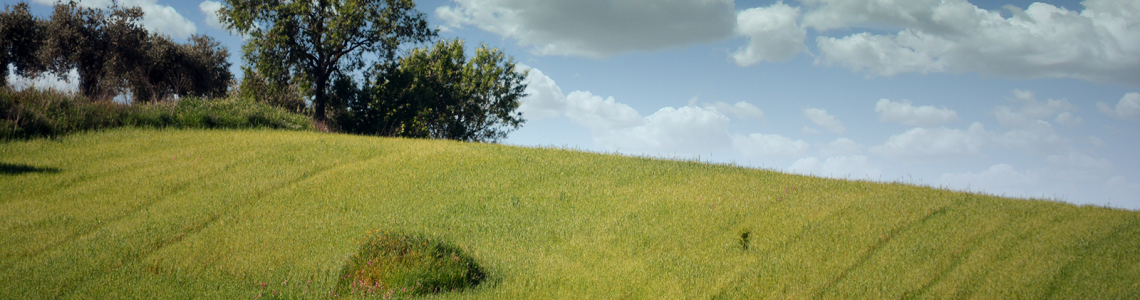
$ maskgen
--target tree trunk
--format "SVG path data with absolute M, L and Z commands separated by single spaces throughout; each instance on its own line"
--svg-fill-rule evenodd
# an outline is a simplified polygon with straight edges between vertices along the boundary
M 315 85 L 314 98 L 313 102 L 314 106 L 314 120 L 321 131 L 329 131 L 326 119 L 326 94 L 327 76 L 318 75 Z

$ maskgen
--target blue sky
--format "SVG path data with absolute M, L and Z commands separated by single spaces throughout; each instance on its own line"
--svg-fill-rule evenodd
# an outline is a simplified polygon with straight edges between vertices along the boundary
M 416 2 L 444 38 L 463 38 L 470 49 L 481 43 L 504 50 L 530 69 L 528 96 L 521 107 L 528 122 L 503 142 L 518 145 L 567 147 L 593 151 L 704 160 L 840 178 L 898 181 L 1011 196 L 1046 198 L 1075 203 L 1140 209 L 1140 2 L 1132 0 L 1060 1 L 816 0 L 791 1 L 661 0 L 437 0 Z M 143 25 L 182 41 L 193 33 L 211 35 L 230 47 L 234 72 L 239 74 L 241 39 L 218 28 L 208 15 L 220 3 L 208 1 L 123 0 L 118 3 L 143 7 L 148 16 Z M 34 0 L 33 11 L 47 17 L 49 0 Z M 112 1 L 84 1 L 84 5 L 107 6 Z

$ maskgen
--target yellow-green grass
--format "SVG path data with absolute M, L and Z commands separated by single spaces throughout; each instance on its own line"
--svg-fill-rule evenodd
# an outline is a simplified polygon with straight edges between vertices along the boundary
M 1140 212 L 1035 200 L 1011 199 L 901 184 L 826 179 L 732 166 L 487 144 L 352 136 L 307 132 L 120 129 L 0 144 L 0 299 L 97 298 L 183 299 L 328 298 L 345 263 L 358 251 L 360 239 L 377 230 L 427 236 L 458 247 L 487 270 L 488 279 L 475 288 L 427 297 L 499 299 L 900 298 L 1063 298 L 1140 299 Z M 746 251 L 740 243 L 744 231 L 750 232 Z

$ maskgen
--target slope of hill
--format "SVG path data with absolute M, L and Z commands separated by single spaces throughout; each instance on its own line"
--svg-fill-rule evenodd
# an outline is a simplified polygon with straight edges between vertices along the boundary
M 439 298 L 525 299 L 670 298 L 1066 298 L 1139 299 L 1140 291 L 1140 212 L 987 196 L 906 185 L 826 179 L 720 165 L 485 144 L 272 131 L 133 130 L 123 129 L 0 144 L 0 291 L 4 299 L 97 298 L 329 298 L 346 261 L 357 252 L 359 239 L 376 230 L 422 235 L 454 244 L 486 269 L 488 280 L 474 289 L 430 295 Z

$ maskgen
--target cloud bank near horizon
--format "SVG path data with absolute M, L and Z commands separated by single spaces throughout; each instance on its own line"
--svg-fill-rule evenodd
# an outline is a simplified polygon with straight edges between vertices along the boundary
M 1015 79 L 1044 78 L 1076 78 L 1093 82 L 1140 86 L 1140 29 L 1140 2 L 1129 0 L 1090 0 L 1082 2 L 1084 10 L 1074 11 L 1044 3 L 1034 3 L 1025 8 L 1007 6 L 1001 11 L 984 10 L 964 0 L 877 1 L 873 0 L 801 0 L 798 7 L 779 2 L 766 7 L 743 8 L 734 12 L 733 2 L 720 0 L 652 1 L 455 0 L 452 5 L 438 7 L 435 14 L 447 23 L 447 29 L 469 25 L 516 41 L 538 55 L 561 55 L 599 58 L 634 51 L 647 51 L 720 41 L 735 37 L 747 39 L 746 43 L 730 55 L 731 60 L 744 67 L 764 62 L 781 62 L 808 51 L 807 29 L 819 34 L 814 40 L 816 65 L 841 67 L 873 76 L 892 76 L 905 73 L 958 73 L 969 72 Z M 871 33 L 872 29 L 901 28 L 895 33 Z M 844 36 L 831 36 L 833 32 L 854 32 Z

